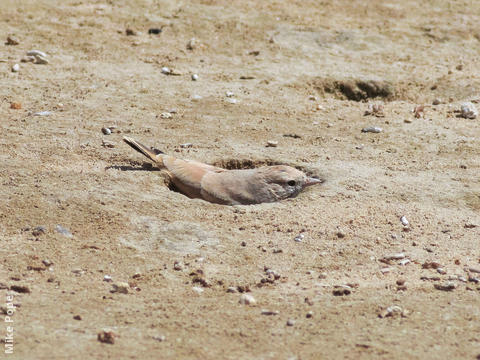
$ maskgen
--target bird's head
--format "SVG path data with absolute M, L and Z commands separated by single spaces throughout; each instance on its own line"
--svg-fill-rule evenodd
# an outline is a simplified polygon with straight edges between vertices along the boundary
M 265 168 L 265 180 L 269 186 L 269 190 L 273 193 L 277 200 L 280 200 L 297 196 L 305 187 L 322 183 L 323 181 L 317 178 L 309 177 L 304 173 L 292 167 L 283 165 L 279 165 L 275 166 L 270 166 Z

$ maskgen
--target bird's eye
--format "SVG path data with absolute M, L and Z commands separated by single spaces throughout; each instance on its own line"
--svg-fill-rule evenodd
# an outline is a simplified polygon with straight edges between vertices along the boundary
M 291 180 L 286 183 L 290 186 L 295 186 L 296 184 L 297 183 L 293 180 Z

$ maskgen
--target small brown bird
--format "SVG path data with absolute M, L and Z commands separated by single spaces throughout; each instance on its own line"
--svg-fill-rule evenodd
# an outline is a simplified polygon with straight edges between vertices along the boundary
M 254 169 L 229 170 L 191 160 L 183 160 L 165 154 L 157 149 L 149 148 L 130 138 L 124 137 L 124 141 L 133 148 L 150 159 L 161 169 L 165 169 L 171 181 L 178 191 L 191 198 L 199 198 L 214 203 L 228 205 L 240 205 L 257 204 L 267 202 L 273 202 L 297 196 L 306 186 L 322 183 L 319 179 L 308 177 L 302 172 L 292 167 L 283 165 L 267 166 Z

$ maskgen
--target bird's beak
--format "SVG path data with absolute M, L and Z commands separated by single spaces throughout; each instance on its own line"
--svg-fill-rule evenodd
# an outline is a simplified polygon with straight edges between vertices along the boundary
M 305 187 L 317 184 L 323 183 L 323 180 L 315 178 L 309 177 L 305 180 L 304 187 Z

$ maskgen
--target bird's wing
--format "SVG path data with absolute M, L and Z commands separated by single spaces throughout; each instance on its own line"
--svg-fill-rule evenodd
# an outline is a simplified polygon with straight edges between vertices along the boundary
M 249 185 L 252 180 L 253 170 L 227 170 L 229 171 L 217 172 L 209 172 L 202 178 L 200 193 L 202 198 L 207 201 L 215 203 L 228 205 L 249 204 L 253 204 L 258 203 L 258 199 L 256 198 L 256 194 L 252 192 L 252 187 Z
M 214 166 L 191 160 L 185 160 L 166 155 L 163 155 L 162 158 L 164 166 L 168 172 L 173 183 L 179 191 L 192 198 L 202 198 L 201 191 L 201 182 L 205 175 L 209 173 L 216 173 L 225 172 L 226 170 Z

